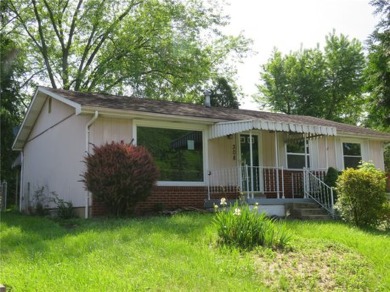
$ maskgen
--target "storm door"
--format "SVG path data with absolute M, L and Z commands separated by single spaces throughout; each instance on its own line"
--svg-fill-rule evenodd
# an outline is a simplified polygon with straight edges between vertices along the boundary
M 243 193 L 247 195 L 251 194 L 252 195 L 261 191 L 261 175 L 262 171 L 259 165 L 259 139 L 257 135 L 242 134 L 240 135 L 241 165 L 242 181 L 241 185 L 241 189 Z

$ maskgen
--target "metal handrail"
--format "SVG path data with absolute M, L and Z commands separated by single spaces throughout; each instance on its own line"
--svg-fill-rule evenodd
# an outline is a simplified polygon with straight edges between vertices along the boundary
M 323 208 L 333 217 L 335 216 L 334 207 L 334 199 L 333 188 L 327 185 L 324 181 L 319 178 L 311 171 L 307 169 L 304 169 L 304 189 L 305 197 L 311 198 L 319 204 Z

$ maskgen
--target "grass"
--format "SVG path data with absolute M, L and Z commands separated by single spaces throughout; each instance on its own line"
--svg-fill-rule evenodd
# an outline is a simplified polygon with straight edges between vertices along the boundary
M 170 217 L 155 217 L 139 219 L 112 219 L 70 220 L 65 225 L 45 218 L 25 216 L 9 212 L 1 214 L 0 231 L 0 282 L 7 286 L 8 291 L 92 291 L 131 291 L 135 290 L 166 291 L 282 291 L 338 291 L 355 290 L 390 291 L 390 234 L 357 229 L 338 222 L 315 222 L 287 221 L 287 229 L 293 234 L 290 249 L 282 251 L 258 248 L 251 252 L 242 252 L 217 247 L 216 228 L 211 222 L 214 215 L 187 214 Z

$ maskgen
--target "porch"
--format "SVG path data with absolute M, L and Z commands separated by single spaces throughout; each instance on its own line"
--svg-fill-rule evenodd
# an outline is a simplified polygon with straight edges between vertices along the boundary
M 302 169 L 288 169 L 281 167 L 275 167 L 253 166 L 244 165 L 230 168 L 215 170 L 210 170 L 208 174 L 208 192 L 207 199 L 205 203 L 206 208 L 219 203 L 220 198 L 224 197 L 231 200 L 243 199 L 250 205 L 257 203 L 261 206 L 260 211 L 264 211 L 270 215 L 285 217 L 291 208 L 292 204 L 300 204 L 315 203 L 325 210 L 329 215 L 334 216 L 334 204 L 333 189 L 324 183 L 324 179 L 327 171 L 323 169 L 311 170 L 306 168 Z

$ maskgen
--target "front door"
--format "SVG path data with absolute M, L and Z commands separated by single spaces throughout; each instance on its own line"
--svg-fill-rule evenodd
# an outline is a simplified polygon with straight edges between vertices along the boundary
M 247 134 L 240 134 L 240 141 L 241 156 L 242 181 L 241 188 L 244 193 L 260 192 L 261 190 L 260 182 L 261 172 L 259 165 L 259 140 L 257 135 L 252 135 L 252 137 Z M 252 149 L 252 163 L 251 160 L 251 147 Z

